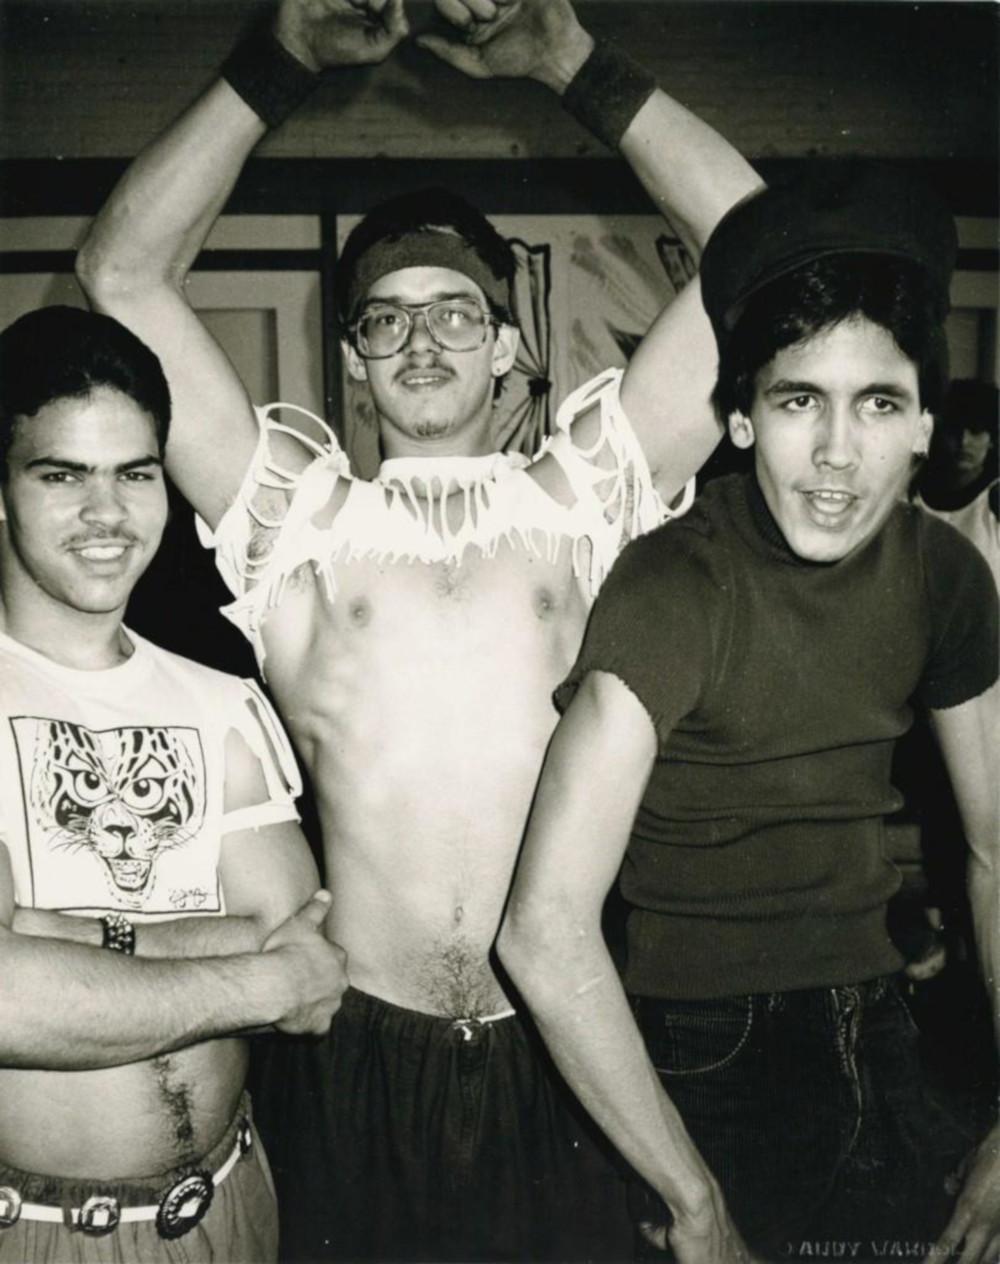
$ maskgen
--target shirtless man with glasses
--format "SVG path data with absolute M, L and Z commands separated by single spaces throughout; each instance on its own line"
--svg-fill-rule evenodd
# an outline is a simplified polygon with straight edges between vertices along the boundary
M 409 33 L 402 0 L 284 0 L 271 30 L 229 62 L 224 76 L 134 162 L 94 225 L 78 266 L 90 299 L 148 338 L 166 363 L 178 419 L 166 458 L 174 479 L 214 534 L 218 562 L 236 598 L 228 613 L 248 635 L 315 788 L 323 831 L 331 935 L 348 949 L 352 984 L 327 1043 L 298 1050 L 267 1071 L 264 1108 L 283 1208 L 284 1253 L 290 1258 L 626 1258 L 633 1239 L 618 1171 L 544 1059 L 490 955 L 543 755 L 556 719 L 550 693 L 572 661 L 599 583 L 626 539 L 660 521 L 720 438 L 709 400 L 716 354 L 695 282 L 660 315 L 624 373 L 606 373 L 562 405 L 555 438 L 533 463 L 493 451 L 493 398 L 518 349 L 509 296 L 515 261 L 508 245 L 476 210 L 443 194 L 402 198 L 369 214 L 345 245 L 336 275 L 347 372 L 370 387 L 385 462 L 372 483 L 354 478 L 333 436 L 297 412 L 254 411 L 239 379 L 184 298 L 184 279 L 252 148 L 323 68 L 383 60 Z M 437 0 L 457 36 L 421 36 L 420 44 L 468 75 L 535 78 L 599 128 L 696 245 L 759 179 L 734 150 L 633 66 L 592 40 L 566 0 Z M 741 1250 L 711 1177 L 695 1155 L 677 1154 L 676 1240 L 685 1259 L 718 1262 Z

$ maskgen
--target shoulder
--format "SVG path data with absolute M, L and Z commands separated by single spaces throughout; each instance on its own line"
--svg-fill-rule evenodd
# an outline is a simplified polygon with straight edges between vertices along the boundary
M 931 511 L 913 504 L 900 507 L 899 515 L 916 544 L 932 592 L 947 592 L 987 583 L 992 587 L 992 577 L 987 563 L 978 548 L 951 522 Z
M 616 561 L 597 598 L 592 621 L 596 628 L 612 628 L 617 635 L 627 636 L 629 628 L 655 628 L 658 640 L 665 645 L 678 637 L 687 642 L 699 641 L 705 626 L 721 631 L 729 627 L 734 568 L 724 528 L 716 519 L 712 503 L 701 505 L 697 502 L 684 518 L 666 523 L 629 543 Z
M 727 480 L 716 480 L 705 488 L 684 516 L 670 520 L 631 541 L 624 549 L 613 571 L 638 581 L 648 577 L 658 582 L 668 581 L 674 585 L 710 580 L 722 569 L 728 569 L 732 540 L 727 511 L 730 489 L 719 485 Z
M 246 690 L 241 677 L 207 665 L 165 648 L 141 636 L 130 629 L 129 636 L 134 645 L 136 654 L 142 657 L 157 674 L 196 696 L 213 700 L 223 697 L 234 697 Z
M 183 707 L 189 707 L 192 720 L 198 727 L 220 739 L 235 731 L 241 735 L 255 752 L 264 749 L 277 751 L 282 759 L 289 746 L 287 736 L 270 700 L 256 680 L 221 671 L 162 648 L 131 633 L 137 645 L 137 652 L 143 653 L 152 663 L 157 674 L 156 694 L 169 690 L 172 698 Z

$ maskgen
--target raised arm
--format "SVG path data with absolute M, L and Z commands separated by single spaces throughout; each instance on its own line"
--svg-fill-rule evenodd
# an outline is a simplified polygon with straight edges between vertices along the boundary
M 996 772 L 996 735 L 1000 728 L 1000 685 L 996 684 L 987 692 L 958 706 L 932 712 L 932 723 L 950 777 L 969 846 L 968 887 L 978 956 L 992 1007 L 998 1051 L 1000 1055 L 1000 818 Z M 938 1246 L 942 1258 L 952 1252 L 966 1264 L 976 1264 L 1000 1258 L 1000 1124 L 994 1125 L 970 1161 L 955 1212 Z
M 648 714 L 633 694 L 615 676 L 595 671 L 587 675 L 557 729 L 548 753 L 498 945 L 501 959 L 522 994 L 561 1073 L 614 1145 L 665 1200 L 675 1218 L 668 1238 L 681 1264 L 721 1264 L 748 1258 L 727 1212 L 718 1186 L 699 1155 L 651 1065 L 602 934 L 601 909 L 624 855 L 631 826 L 656 754 L 656 736 Z
M 436 0 L 438 11 L 462 32 L 462 41 L 436 36 L 422 36 L 419 42 L 458 69 L 476 78 L 529 77 L 567 99 L 574 113 L 627 160 L 659 209 L 696 249 L 702 246 L 727 209 L 762 184 L 754 170 L 717 132 L 648 80 L 639 67 L 625 65 L 602 47 L 594 58 L 594 41 L 579 22 L 569 0 Z M 702 465 L 722 435 L 709 403 L 717 365 L 715 342 L 695 280 L 661 313 L 631 360 L 622 387 L 623 404 L 643 446 L 659 492 L 668 503 Z
M 234 497 L 256 444 L 256 425 L 247 395 L 234 369 L 185 299 L 186 276 L 230 193 L 248 155 L 267 129 L 264 120 L 221 77 L 172 125 L 135 159 L 96 219 L 77 259 L 78 278 L 92 304 L 133 329 L 162 359 L 171 390 L 174 411 L 167 466 L 185 496 L 212 527 L 216 524 Z M 287 89 L 283 102 L 306 90 L 321 68 L 381 61 L 407 33 L 401 0 L 284 0 L 274 21 L 270 68 Z M 261 61 L 256 82 L 267 83 L 268 67 Z

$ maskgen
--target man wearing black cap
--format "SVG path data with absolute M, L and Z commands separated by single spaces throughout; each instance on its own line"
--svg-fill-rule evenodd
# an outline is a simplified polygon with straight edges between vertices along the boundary
M 1000 1128 L 977 1149 L 954 1209 L 932 1155 L 946 1145 L 942 1122 L 927 1115 L 912 1024 L 894 981 L 902 963 L 885 930 L 885 908 L 900 879 L 882 848 L 883 819 L 900 805 L 888 778 L 891 752 L 917 705 L 929 709 L 958 798 L 971 847 L 970 894 L 984 974 L 996 1004 L 1000 963 L 1000 890 L 996 798 L 989 757 L 996 730 L 997 594 L 985 563 L 959 534 L 902 501 L 915 457 L 925 452 L 945 385 L 944 313 L 956 239 L 950 216 L 934 199 L 885 173 L 835 170 L 797 187 L 767 190 L 732 210 L 711 237 L 702 260 L 702 286 L 721 355 L 714 402 L 737 447 L 754 449 L 754 472 L 713 481 L 687 516 L 628 545 L 599 594 L 576 666 L 556 694 L 564 713 L 550 748 L 498 948 L 560 1067 L 602 1128 L 667 1204 L 701 1186 L 706 1207 L 724 1198 L 748 1244 L 769 1259 L 816 1255 L 863 1259 L 959 1249 L 963 1261 L 995 1261 L 1000 1250 Z M 624 859 L 622 889 L 631 906 L 625 996 L 600 935 L 600 906 Z
M 351 984 L 330 1039 L 275 1053 L 258 1113 L 275 1169 L 282 1212 L 283 1259 L 626 1259 L 634 1242 L 619 1169 L 585 1112 L 552 1071 L 531 1025 L 522 1021 L 491 952 L 546 744 L 557 719 L 550 693 L 572 663 L 594 593 L 626 538 L 660 521 L 720 436 L 710 403 L 715 348 L 696 284 L 688 287 L 654 325 L 624 372 L 609 371 L 562 406 L 553 439 L 536 461 L 494 451 L 494 396 L 517 351 L 510 304 L 513 252 L 483 216 L 455 198 L 407 197 L 368 215 L 337 261 L 347 372 L 369 386 L 385 460 L 372 482 L 354 477 L 335 439 L 317 423 L 312 445 L 293 436 L 313 424 L 273 409 L 255 413 L 240 382 L 185 300 L 183 279 L 250 150 L 319 80 L 318 69 L 385 59 L 408 33 L 402 0 L 284 0 L 271 27 L 240 48 L 205 95 L 135 161 L 95 224 L 80 261 L 80 277 L 94 302 L 143 335 L 163 358 L 176 406 L 167 467 L 214 533 L 218 561 L 237 598 L 228 613 L 250 637 L 316 790 L 332 904 L 330 932 L 348 951 Z M 615 51 L 595 45 L 566 0 L 437 0 L 458 32 L 420 39 L 423 46 L 479 79 L 502 75 L 537 79 L 629 160 L 656 199 L 702 243 L 723 213 L 760 181 L 734 150 Z

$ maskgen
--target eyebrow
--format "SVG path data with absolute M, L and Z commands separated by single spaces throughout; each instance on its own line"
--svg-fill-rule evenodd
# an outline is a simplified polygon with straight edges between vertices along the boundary
M 79 473 L 86 473 L 93 472 L 97 467 L 89 464 L 52 456 L 42 456 L 26 462 L 24 468 L 28 470 L 40 467 L 47 467 Z M 162 467 L 164 461 L 158 456 L 151 455 L 138 458 L 116 465 L 113 470 L 117 473 L 125 473 L 135 469 L 145 468 L 151 466 Z
M 768 386 L 763 392 L 766 397 L 781 395 L 812 394 L 823 395 L 827 394 L 826 390 L 813 382 L 781 379 Z M 854 393 L 856 397 L 865 396 L 882 396 L 897 400 L 910 400 L 914 396 L 909 389 L 894 382 L 873 382 L 866 385 Z
M 377 297 L 368 297 L 364 302 L 363 307 L 368 307 L 380 304 L 392 304 L 404 307 L 410 306 L 419 307 L 430 303 L 460 299 L 468 299 L 478 302 L 482 301 L 479 296 L 470 289 L 467 289 L 452 291 L 439 291 L 422 302 L 413 302 L 400 295 L 381 295 Z

